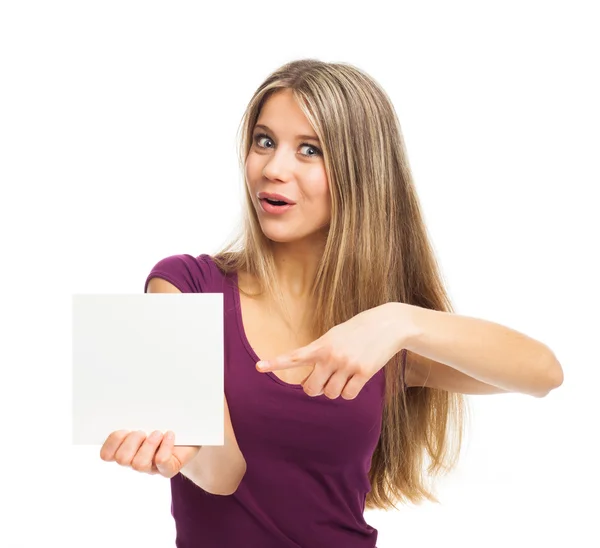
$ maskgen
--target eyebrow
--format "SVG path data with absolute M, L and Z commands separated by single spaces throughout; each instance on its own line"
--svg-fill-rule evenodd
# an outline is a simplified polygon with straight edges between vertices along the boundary
M 302 135 L 297 135 L 296 138 L 299 139 L 307 139 L 314 140 L 320 143 L 320 141 L 317 136 L 313 135 L 308 135 L 304 134 Z M 255 128 L 262 128 L 270 132 L 274 133 L 268 126 L 260 124 L 256 124 Z

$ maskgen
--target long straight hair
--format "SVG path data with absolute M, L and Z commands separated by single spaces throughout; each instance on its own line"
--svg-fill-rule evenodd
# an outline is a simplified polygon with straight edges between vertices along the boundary
M 315 338 L 363 311 L 391 301 L 406 303 L 434 310 L 453 312 L 431 245 L 414 185 L 399 121 L 390 99 L 374 79 L 352 65 L 305 59 L 288 63 L 273 72 L 256 90 L 242 118 L 238 153 L 242 172 L 251 147 L 253 130 L 265 101 L 274 93 L 289 89 L 320 139 L 331 198 L 331 219 L 323 251 L 311 289 Z M 404 348 L 385 365 L 385 398 L 380 437 L 372 458 L 369 475 L 371 488 L 366 500 L 366 508 L 390 509 L 401 503 L 439 502 L 428 485 L 433 476 L 451 471 L 457 463 L 462 442 L 466 407 L 463 395 L 426 387 L 404 387 L 402 360 L 411 368 L 411 353 Z M 258 294 L 265 294 L 279 306 L 284 318 L 290 318 L 277 277 L 270 240 L 263 233 L 247 187 L 242 221 L 239 232 L 212 257 L 223 273 L 247 271 L 258 283 Z

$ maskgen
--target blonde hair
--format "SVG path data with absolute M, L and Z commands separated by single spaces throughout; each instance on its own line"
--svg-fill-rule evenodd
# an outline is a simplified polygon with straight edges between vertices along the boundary
M 311 292 L 314 303 L 314 333 L 316 339 L 333 327 L 366 310 L 391 301 L 402 302 L 440 311 L 453 312 L 429 239 L 415 188 L 399 123 L 393 105 L 385 92 L 372 78 L 356 67 L 343 63 L 328 63 L 312 59 L 289 62 L 273 72 L 258 88 L 249 102 L 241 122 L 240 166 L 243 170 L 252 142 L 252 133 L 264 102 L 275 92 L 289 89 L 320 139 L 331 196 L 331 221 Z M 385 365 L 386 390 L 380 437 L 372 458 L 370 473 L 371 490 L 367 495 L 366 508 L 389 509 L 400 503 L 420 503 L 425 499 L 439 503 L 427 484 L 427 477 L 449 472 L 457 463 L 462 443 L 466 405 L 463 395 L 426 387 L 404 387 L 402 360 L 411 368 L 411 353 L 404 348 Z M 257 281 L 260 294 L 266 292 L 289 319 L 282 293 L 278 284 L 270 241 L 262 231 L 246 185 L 246 198 L 241 230 L 212 258 L 224 273 L 246 271 Z

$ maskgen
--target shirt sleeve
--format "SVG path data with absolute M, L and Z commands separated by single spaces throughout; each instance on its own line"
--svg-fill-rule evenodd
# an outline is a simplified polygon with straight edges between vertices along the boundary
M 161 259 L 151 270 L 145 281 L 144 293 L 147 293 L 148 284 L 151 278 L 157 277 L 165 280 L 171 283 L 183 293 L 195 293 L 210 292 L 210 288 L 213 282 L 212 277 L 213 275 L 206 255 L 201 255 L 197 257 L 187 254 L 177 254 Z

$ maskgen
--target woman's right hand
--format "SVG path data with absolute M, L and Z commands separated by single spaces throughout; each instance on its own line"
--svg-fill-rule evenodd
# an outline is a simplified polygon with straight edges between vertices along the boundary
M 148 438 L 143 431 L 135 431 L 119 430 L 111 433 L 104 443 L 100 451 L 100 458 L 107 462 L 116 462 L 120 465 L 130 467 L 137 471 L 153 475 L 158 474 L 170 479 L 181 471 L 180 470 L 196 456 L 202 446 L 174 446 L 174 436 L 170 439 L 159 431 L 155 431 Z

